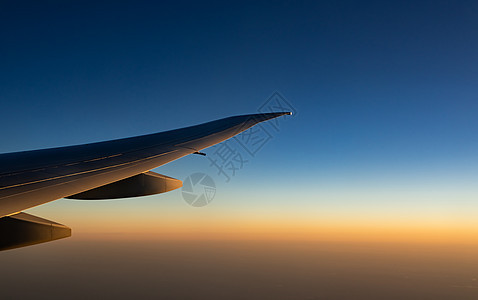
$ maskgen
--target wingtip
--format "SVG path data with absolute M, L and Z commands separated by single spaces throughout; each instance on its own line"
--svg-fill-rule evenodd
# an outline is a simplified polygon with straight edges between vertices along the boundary
M 272 113 L 268 113 L 256 114 L 260 116 L 261 116 L 265 119 L 271 119 L 282 116 L 287 115 L 292 115 L 292 112 L 270 112 Z
M 277 114 L 279 116 L 288 115 L 292 115 L 292 112 L 289 111 L 285 112 L 276 112 L 272 114 Z
M 277 118 L 281 116 L 288 115 L 292 115 L 292 112 L 271 112 L 269 113 L 260 113 L 244 115 L 229 117 L 237 120 L 235 121 L 246 122 L 247 122 L 253 125 L 262 122 Z

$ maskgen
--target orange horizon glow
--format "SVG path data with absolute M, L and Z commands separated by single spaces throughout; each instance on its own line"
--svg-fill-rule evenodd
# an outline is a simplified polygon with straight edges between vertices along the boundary
M 244 205 L 239 199 L 214 203 L 206 208 L 192 208 L 177 200 L 178 195 L 170 194 L 164 197 L 119 201 L 92 202 L 72 201 L 60 201 L 41 206 L 26 212 L 72 227 L 72 238 L 84 240 L 165 240 L 198 241 L 204 240 L 239 241 L 284 241 L 393 243 L 446 244 L 478 245 L 478 221 L 475 217 L 472 209 L 467 209 L 468 206 L 447 206 L 438 201 L 427 205 L 418 206 L 413 210 L 407 210 L 408 205 L 400 206 L 390 209 L 387 205 L 368 207 L 364 204 L 344 206 L 311 205 L 305 206 L 284 205 L 261 204 L 260 199 L 248 199 L 255 205 Z
M 346 223 L 342 224 L 326 223 L 311 224 L 294 222 L 289 223 L 283 222 L 231 222 L 225 223 L 217 222 L 199 223 L 191 221 L 178 223 L 160 222 L 100 222 L 72 225 L 74 237 L 85 239 L 154 240 L 160 239 L 173 240 L 275 240 L 345 242 L 422 243 L 445 243 L 478 244 L 478 228 L 459 225 L 441 224 L 428 224 L 424 225 L 414 224 L 384 224 Z

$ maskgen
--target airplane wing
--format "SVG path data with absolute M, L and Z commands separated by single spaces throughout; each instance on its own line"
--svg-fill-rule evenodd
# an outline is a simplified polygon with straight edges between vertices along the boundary
M 292 113 L 286 112 L 269 113 L 235 116 L 189 127 L 158 133 L 97 143 L 40 150 L 0 154 L 0 217 L 14 218 L 23 210 L 62 198 L 85 199 L 111 199 L 149 195 L 165 192 L 179 187 L 183 184 L 179 180 L 148 171 L 172 161 L 214 145 L 236 135 L 261 122 Z M 0 238 L 5 234 L 0 225 Z

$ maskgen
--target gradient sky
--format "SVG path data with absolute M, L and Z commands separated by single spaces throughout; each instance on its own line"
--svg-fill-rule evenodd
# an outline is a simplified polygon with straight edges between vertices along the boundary
M 134 234 L 196 237 L 200 239 L 208 236 L 285 237 L 306 237 L 344 240 L 362 238 L 411 239 L 410 232 L 420 239 L 478 242 L 478 140 L 476 136 L 478 105 L 477 89 L 478 69 L 478 5 L 474 0 L 454 3 L 448 1 L 288 2 L 272 3 L 255 1 L 238 3 L 177 1 L 165 4 L 146 1 L 2 1 L 0 5 L 0 130 L 2 138 L 0 153 L 92 142 L 168 130 L 233 115 L 255 112 L 276 91 L 280 92 L 298 112 L 281 123 L 280 130 L 227 184 L 203 156 L 188 157 L 156 169 L 159 173 L 182 179 L 195 172 L 210 174 L 217 184 L 217 196 L 210 205 L 200 209 L 187 206 L 179 190 L 163 195 L 113 202 L 78 202 L 62 200 L 35 208 L 29 212 L 72 226 L 75 235 L 87 237 L 105 234 Z
M 235 3 L 199 1 L 0 1 L 0 153 L 87 143 L 169 130 L 239 114 L 254 113 L 277 91 L 289 102 L 297 113 L 282 120 L 278 131 L 265 124 L 272 137 L 252 158 L 234 140 L 229 143 L 249 161 L 227 182 L 208 162 L 217 148 L 206 149 L 207 157 L 192 155 L 153 170 L 183 180 L 196 171 L 210 175 L 217 185 L 216 195 L 212 203 L 199 209 L 185 203 L 179 190 L 160 195 L 117 201 L 82 201 L 58 200 L 26 211 L 72 227 L 72 238 L 0 253 L 2 295 L 8 298 L 86 299 L 338 299 L 478 299 L 478 137 L 478 1 L 240 1 Z

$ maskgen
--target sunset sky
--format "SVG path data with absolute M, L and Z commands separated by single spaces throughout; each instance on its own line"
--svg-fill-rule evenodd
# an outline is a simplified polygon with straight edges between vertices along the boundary
M 55 251 L 55 246 L 132 241 L 145 244 L 160 241 L 290 241 L 336 243 L 413 244 L 478 245 L 478 90 L 478 3 L 474 1 L 355 1 L 207 2 L 177 1 L 165 4 L 146 1 L 1 1 L 0 6 L 0 113 L 1 153 L 86 143 L 164 131 L 240 114 L 257 113 L 264 104 L 278 98 L 285 99 L 295 114 L 281 119 L 277 127 L 264 123 L 270 139 L 252 156 L 233 139 L 228 143 L 248 161 L 227 180 L 210 162 L 218 147 L 206 149 L 207 157 L 192 155 L 158 168 L 152 171 L 183 180 L 197 171 L 211 176 L 217 186 L 214 200 L 205 207 L 192 207 L 183 200 L 180 189 L 165 194 L 119 201 L 81 201 L 59 200 L 28 210 L 28 212 L 72 227 L 72 238 L 20 250 L 26 257 L 42 247 Z

